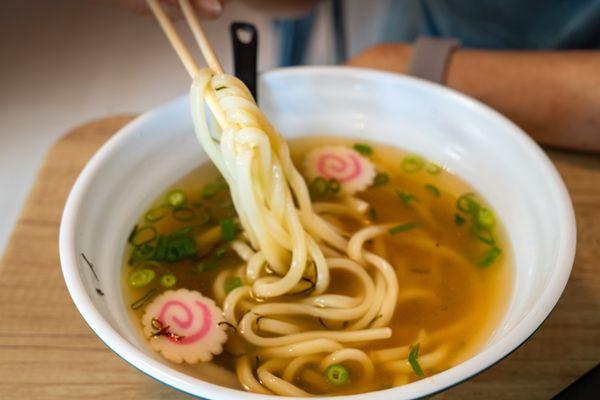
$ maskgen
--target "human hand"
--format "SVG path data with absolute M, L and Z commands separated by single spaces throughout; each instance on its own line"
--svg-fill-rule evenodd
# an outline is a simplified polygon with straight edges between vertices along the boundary
M 188 0 L 200 18 L 209 19 L 213 19 L 218 17 L 221 15 L 226 0 Z M 150 11 L 145 0 L 106 0 L 112 3 L 141 14 L 149 13 Z M 181 14 L 177 0 L 159 0 L 166 12 L 172 17 L 179 17 Z

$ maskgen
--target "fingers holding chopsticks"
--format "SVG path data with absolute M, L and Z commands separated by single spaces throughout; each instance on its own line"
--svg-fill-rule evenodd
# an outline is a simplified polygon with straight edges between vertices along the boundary
M 190 0 L 189 2 L 198 16 L 203 19 L 214 19 L 219 17 L 222 13 L 226 0 Z M 145 0 L 104 0 L 107 2 L 113 3 L 138 13 L 149 13 L 150 11 Z M 166 13 L 172 18 L 178 18 L 182 16 L 182 12 L 180 8 L 177 0 L 159 0 Z

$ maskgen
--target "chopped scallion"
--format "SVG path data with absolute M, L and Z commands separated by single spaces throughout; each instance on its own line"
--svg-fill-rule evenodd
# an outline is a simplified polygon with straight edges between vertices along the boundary
M 466 221 L 466 219 L 462 216 L 460 214 L 456 213 L 454 216 L 454 222 L 455 222 L 457 226 L 462 226 Z
M 359 153 L 366 156 L 369 156 L 373 154 L 373 150 L 372 147 L 366 144 L 361 143 L 357 143 L 353 145 L 354 150 L 355 150 Z
M 133 310 L 136 310 L 141 308 L 148 302 L 157 294 L 158 290 L 155 288 L 151 288 L 141 297 L 132 303 L 130 306 Z
M 128 243 L 133 244 L 133 239 L 137 231 L 138 226 L 136 224 L 130 233 L 127 240 Z
M 417 200 L 417 198 L 413 195 L 409 194 L 399 190 L 396 190 L 396 193 L 399 198 L 406 204 L 408 204 Z
M 182 190 L 178 189 L 173 189 L 175 190 L 172 190 L 166 194 L 165 198 L 168 204 L 173 207 L 177 207 L 183 205 L 186 201 L 186 196 L 184 192 Z
M 328 181 L 328 189 L 331 193 L 335 194 L 339 193 L 341 189 L 341 185 L 339 181 L 337 179 L 333 178 Z
M 145 227 L 138 228 L 133 235 L 131 242 L 133 246 L 140 246 L 155 240 L 158 234 L 157 229 L 153 226 L 143 226 Z
M 235 222 L 232 218 L 224 218 L 219 221 L 221 230 L 221 239 L 227 241 L 234 240 L 237 234 L 237 228 Z
M 426 184 L 425 187 L 428 190 L 436 197 L 439 198 L 441 195 L 441 193 L 439 189 L 435 186 L 431 184 Z
M 425 171 L 430 174 L 432 175 L 436 175 L 440 173 L 442 171 L 442 167 L 437 164 L 431 162 L 427 162 L 425 166 Z
M 177 206 L 172 209 L 172 214 L 173 218 L 181 222 L 186 222 L 190 221 L 195 218 L 196 214 L 194 210 L 192 208 L 185 206 Z
M 419 225 L 418 224 L 414 222 L 410 222 L 408 223 L 402 224 L 392 227 L 387 231 L 391 234 L 395 234 L 407 231 L 412 229 Z
M 196 265 L 193 269 L 193 272 L 198 273 L 213 270 L 219 267 L 218 263 L 213 261 L 205 260 L 206 261 L 202 261 Z
M 191 226 L 187 226 L 185 227 L 184 227 L 175 232 L 174 234 L 179 235 L 186 235 L 193 232 L 193 227 Z
M 477 225 L 472 225 L 471 232 L 474 236 L 484 243 L 489 245 L 493 245 L 495 242 L 493 235 L 490 229 Z
M 155 252 L 147 259 L 151 259 L 155 261 L 165 261 L 170 263 L 193 257 L 197 254 L 197 247 L 195 239 L 188 234 L 192 232 L 191 231 L 188 226 L 181 230 L 169 235 L 160 235 L 157 241 Z
M 136 288 L 140 288 L 146 286 L 153 280 L 155 276 L 155 272 L 151 269 L 147 269 L 143 269 L 135 270 L 129 275 L 128 280 L 129 286 Z
M 494 246 L 486 252 L 483 256 L 478 262 L 477 264 L 481 267 L 485 268 L 488 267 L 493 264 L 500 255 L 501 253 L 501 249 L 495 246 Z
M 481 207 L 478 211 L 476 217 L 477 224 L 483 227 L 490 229 L 495 225 L 495 218 L 494 214 L 490 209 L 485 207 Z
M 479 202 L 475 199 L 475 195 L 472 193 L 468 193 L 459 197 L 456 202 L 456 206 L 458 210 L 473 215 L 477 213 L 480 207 Z
M 236 276 L 231 276 L 225 279 L 224 286 L 225 292 L 228 293 L 237 288 L 242 286 L 242 282 L 240 277 Z
M 383 172 L 378 172 L 375 177 L 374 180 L 374 186 L 382 186 L 388 183 L 390 179 L 389 175 L 387 173 Z
M 326 379 L 327 377 L 328 382 L 335 386 L 339 386 L 344 385 L 350 383 L 350 376 L 348 371 L 343 365 L 339 364 L 333 364 L 326 368 L 325 373 Z
M 145 217 L 144 217 L 147 222 L 153 223 L 158 221 L 165 217 L 168 213 L 168 208 L 164 206 L 160 206 L 146 212 Z
M 375 221 L 377 218 L 377 212 L 375 208 L 374 207 L 370 207 L 368 211 L 369 217 L 371 221 Z
M 409 173 L 413 173 L 418 171 L 423 168 L 424 163 L 425 163 L 423 158 L 417 155 L 413 154 L 409 154 L 402 160 L 401 167 L 404 172 Z
M 423 376 L 424 374 L 422 369 L 418 361 L 419 349 L 420 344 L 416 343 L 418 344 L 412 345 L 410 347 L 408 361 L 414 373 L 418 376 Z
M 166 288 L 170 288 L 174 286 L 177 282 L 177 278 L 172 274 L 166 274 L 161 277 L 160 282 L 161 285 Z
M 309 190 L 311 197 L 316 198 L 321 197 L 327 194 L 329 188 L 329 184 L 327 180 L 325 178 L 321 177 L 317 177 L 310 183 Z
M 231 199 L 226 199 L 226 200 L 219 202 L 218 205 L 221 209 L 230 209 L 234 207 L 233 202 Z
M 220 183 L 210 183 L 205 185 L 202 190 L 202 197 L 206 199 L 213 197 L 222 189 L 226 187 L 226 183 L 222 183 L 218 182 Z
M 218 248 L 217 248 L 215 252 L 215 257 L 219 259 L 222 259 L 225 255 L 227 251 L 227 247 L 226 246 L 222 246 Z
M 141 244 L 143 245 L 133 247 L 132 254 L 131 253 L 132 258 L 136 261 L 148 260 L 152 258 L 156 252 L 156 248 L 148 243 Z

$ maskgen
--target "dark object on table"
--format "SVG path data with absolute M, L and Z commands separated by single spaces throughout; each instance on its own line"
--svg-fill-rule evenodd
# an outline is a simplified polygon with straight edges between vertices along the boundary
M 244 22 L 233 22 L 230 27 L 234 60 L 234 73 L 249 89 L 255 100 L 257 100 L 257 59 L 258 33 L 256 27 L 252 24 Z
M 570 400 L 575 399 L 577 400 L 598 399 L 600 395 L 600 364 L 599 364 L 570 385 L 553 398 L 553 400 Z

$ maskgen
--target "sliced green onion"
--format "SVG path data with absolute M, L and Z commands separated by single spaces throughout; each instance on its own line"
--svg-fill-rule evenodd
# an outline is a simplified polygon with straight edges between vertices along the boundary
M 163 235 L 162 235 L 158 238 L 156 246 L 156 250 L 152 258 L 156 260 L 165 260 L 168 248 L 168 237 Z
M 474 215 L 477 213 L 480 207 L 479 202 L 475 199 L 475 195 L 472 193 L 468 193 L 459 197 L 456 202 L 456 206 L 458 210 L 467 213 Z
M 471 232 L 474 236 L 484 243 L 490 245 L 494 245 L 495 241 L 492 234 L 491 230 L 487 228 L 476 225 L 472 225 Z
M 373 148 L 368 145 L 361 143 L 358 143 L 354 144 L 353 148 L 359 153 L 366 156 L 369 156 L 373 154 Z
M 199 226 L 204 226 L 211 222 L 212 218 L 210 212 L 209 212 L 205 210 L 203 211 L 201 211 L 198 217 L 199 220 L 198 223 Z
M 158 235 L 157 229 L 153 226 L 144 226 L 144 227 L 137 229 L 134 234 L 131 241 L 132 245 L 136 246 L 140 246 L 155 240 Z
M 195 218 L 196 214 L 194 210 L 192 208 L 185 206 L 177 206 L 172 209 L 172 214 L 173 218 L 181 222 L 187 222 Z
M 390 179 L 389 175 L 387 173 L 383 172 L 378 172 L 375 177 L 374 180 L 374 186 L 382 186 L 388 183 Z
M 494 226 L 496 221 L 494 213 L 488 208 L 484 207 L 480 207 L 476 215 L 476 218 L 477 224 L 483 227 L 490 229 Z
M 423 158 L 417 155 L 413 154 L 409 154 L 402 160 L 401 167 L 404 172 L 409 173 L 413 173 L 418 171 L 423 168 L 424 163 L 425 163 Z
M 454 222 L 455 222 L 457 226 L 462 226 L 466 221 L 466 219 L 462 216 L 460 214 L 456 213 L 454 216 Z
M 435 186 L 431 184 L 426 184 L 425 187 L 428 190 L 436 197 L 439 198 L 441 195 L 440 190 Z
M 154 279 L 155 275 L 154 270 L 150 269 L 140 269 L 134 271 L 129 275 L 128 280 L 129 286 L 136 288 L 140 288 L 148 285 Z
M 168 213 L 168 208 L 167 208 L 163 206 L 159 206 L 146 212 L 145 217 L 144 217 L 147 222 L 153 223 L 158 221 L 165 217 Z
M 222 246 L 218 248 L 217 248 L 215 252 L 215 257 L 219 259 L 222 259 L 225 255 L 228 249 L 227 246 Z
M 396 190 L 396 193 L 399 198 L 406 204 L 408 204 L 417 200 L 417 198 L 413 195 L 409 194 L 399 190 Z
M 237 288 L 242 286 L 242 282 L 240 277 L 234 276 L 229 276 L 231 277 L 227 277 L 224 283 L 224 289 L 226 293 L 228 293 Z
M 501 249 L 495 246 L 494 246 L 484 254 L 482 258 L 477 262 L 478 266 L 485 268 L 488 267 L 493 264 L 500 255 L 501 253 Z
M 184 192 L 182 190 L 178 189 L 173 189 L 175 190 L 172 190 L 166 194 L 165 198 L 168 204 L 173 207 L 177 207 L 183 205 L 186 201 L 186 196 Z
M 166 288 L 170 288 L 174 286 L 177 282 L 177 278 L 172 274 L 166 274 L 161 277 L 160 282 L 161 285 Z
M 157 294 L 158 290 L 155 288 L 151 288 L 141 297 L 132 303 L 130 306 L 133 310 L 136 310 L 141 308 Z
M 326 378 L 328 382 L 335 386 L 339 386 L 344 385 L 350 383 L 350 376 L 348 371 L 345 367 L 340 364 L 333 364 L 326 368 L 325 373 Z
M 339 181 L 337 179 L 333 178 L 328 181 L 328 189 L 331 193 L 335 194 L 339 193 L 341 189 L 341 185 Z
M 425 166 L 425 171 L 430 174 L 432 175 L 436 175 L 440 173 L 442 171 L 442 167 L 432 162 L 427 162 Z
M 423 376 L 424 374 L 418 361 L 419 349 L 420 344 L 416 343 L 418 344 L 412 345 L 410 347 L 408 361 L 414 373 L 418 376 Z
M 219 221 L 220 226 L 221 230 L 221 239 L 227 241 L 234 240 L 237 234 L 237 228 L 233 219 L 229 218 L 224 218 Z
M 193 270 L 193 272 L 199 273 L 216 269 L 220 266 L 219 265 L 218 263 L 213 261 L 205 260 L 206 261 L 202 261 L 195 266 Z
M 128 243 L 133 244 L 133 239 L 137 231 L 138 226 L 136 224 L 130 233 L 127 240 Z
M 329 188 L 329 184 L 327 180 L 322 177 L 317 177 L 310 183 L 309 190 L 311 197 L 315 198 L 318 197 L 324 196 L 327 192 Z
M 408 223 L 402 224 L 392 227 L 387 231 L 391 234 L 395 234 L 407 231 L 412 229 L 419 225 L 418 224 L 414 222 L 410 222 Z
M 227 184 L 220 182 L 216 183 L 210 183 L 205 185 L 202 190 L 202 197 L 206 199 L 214 197 L 220 190 L 225 188 Z
M 152 258 L 156 252 L 156 248 L 148 243 L 146 243 L 139 246 L 135 246 L 132 251 L 131 255 L 133 259 L 137 261 L 148 260 Z
M 230 199 L 226 199 L 218 204 L 220 208 L 225 209 L 233 208 L 233 201 Z
M 373 221 L 375 221 L 377 218 L 377 212 L 375 208 L 374 207 L 370 207 L 368 211 L 370 220 Z
M 186 235 L 193 232 L 193 227 L 191 226 L 186 226 L 173 233 L 173 235 Z
M 195 239 L 187 234 L 191 233 L 190 227 L 184 227 L 183 229 L 167 236 L 163 235 L 159 236 L 156 246 L 156 251 L 151 257 L 151 259 L 157 261 L 176 262 L 188 258 L 194 257 L 197 253 L 197 247 Z

